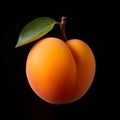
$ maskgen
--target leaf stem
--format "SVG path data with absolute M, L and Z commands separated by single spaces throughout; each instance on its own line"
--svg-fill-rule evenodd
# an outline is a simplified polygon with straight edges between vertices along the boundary
M 66 41 L 67 39 L 65 32 L 65 26 L 67 18 L 66 16 L 62 16 L 61 18 L 60 29 L 61 35 L 63 40 Z

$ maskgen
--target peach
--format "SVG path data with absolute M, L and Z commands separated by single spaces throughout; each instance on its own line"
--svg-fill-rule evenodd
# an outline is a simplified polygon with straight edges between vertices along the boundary
M 93 81 L 95 73 L 95 58 L 92 51 L 88 45 L 84 42 L 80 40 L 74 39 L 69 40 L 65 42 L 60 39 L 52 37 L 48 37 L 38 41 L 31 49 L 28 55 L 26 63 L 26 73 L 30 86 L 35 93 L 42 99 L 49 103 L 54 104 L 65 104 L 76 101 L 86 93 L 90 87 Z

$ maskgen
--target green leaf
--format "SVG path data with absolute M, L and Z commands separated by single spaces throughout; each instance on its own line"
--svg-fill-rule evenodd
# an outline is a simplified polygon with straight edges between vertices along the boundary
M 53 19 L 49 17 L 39 17 L 41 18 L 37 18 L 33 20 L 26 25 L 25 26 L 22 31 L 21 31 L 19 36 L 18 41 L 15 47 L 16 48 L 23 45 L 27 44 L 38 39 L 42 37 L 46 34 L 53 29 L 54 25 L 58 23 L 59 22 L 57 22 Z

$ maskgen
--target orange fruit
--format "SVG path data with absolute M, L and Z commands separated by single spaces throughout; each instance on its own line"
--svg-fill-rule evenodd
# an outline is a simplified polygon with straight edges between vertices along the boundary
M 48 37 L 41 40 L 36 43 L 31 49 L 28 55 L 26 63 L 26 73 L 30 86 L 35 93 L 42 99 L 49 103 L 54 104 L 65 104 L 73 102 L 79 99 L 87 92 L 91 85 L 93 81 L 95 74 L 95 70 L 96 66 L 95 59 L 94 55 L 91 49 L 86 43 L 81 40 L 76 39 L 72 39 L 65 42 L 60 39 L 52 37 Z

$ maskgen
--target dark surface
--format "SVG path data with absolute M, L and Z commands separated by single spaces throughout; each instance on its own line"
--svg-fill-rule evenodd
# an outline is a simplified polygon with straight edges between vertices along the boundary
M 3 32 L 2 37 L 2 62 L 3 67 L 2 72 L 3 77 L 2 78 L 3 84 L 1 84 L 2 89 L 3 93 L 4 109 L 7 117 L 7 114 L 11 113 L 9 117 L 17 119 L 18 118 L 24 119 L 26 120 L 30 119 L 34 120 L 39 119 L 48 119 L 52 120 L 63 119 L 70 119 L 68 118 L 80 119 L 83 115 L 91 118 L 97 114 L 98 110 L 98 85 L 103 74 L 99 71 L 102 67 L 101 65 L 103 61 L 104 43 L 104 35 L 103 37 L 104 27 L 103 16 L 102 11 L 96 8 L 89 8 L 85 10 L 82 8 L 80 9 L 79 5 L 73 9 L 71 9 L 71 6 L 65 6 L 64 4 L 61 11 L 60 8 L 62 6 L 57 6 L 51 7 L 45 4 L 23 5 L 16 5 L 5 11 L 2 18 L 2 28 Z M 25 72 L 25 64 L 28 53 L 30 49 L 34 44 L 35 42 L 29 44 L 15 49 L 15 46 L 17 42 L 19 34 L 22 28 L 30 21 L 37 17 L 46 16 L 51 17 L 57 21 L 60 21 L 61 16 L 65 15 L 67 16 L 66 32 L 68 39 L 75 38 L 81 39 L 86 42 L 90 46 L 94 53 L 96 60 L 96 72 L 93 84 L 83 98 L 73 103 L 66 105 L 57 105 L 59 106 L 49 104 L 39 98 L 33 92 L 28 84 Z M 48 36 L 60 37 L 59 28 L 57 25 L 52 31 L 48 33 L 45 37 Z M 47 6 L 45 10 L 44 6 Z

